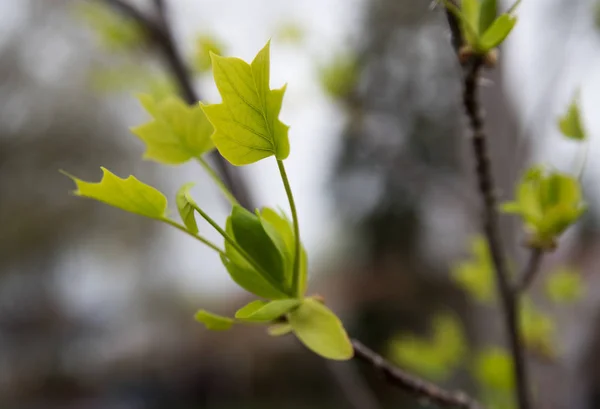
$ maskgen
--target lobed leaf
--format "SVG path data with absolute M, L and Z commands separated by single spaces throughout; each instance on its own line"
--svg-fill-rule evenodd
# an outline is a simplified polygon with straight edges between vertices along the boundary
M 288 320 L 295 334 L 302 343 L 308 348 L 317 354 L 326 358 L 334 360 L 347 360 L 352 358 L 354 354 L 353 347 L 339 318 L 324 305 L 320 302 L 311 298 L 307 298 L 299 307 L 288 314 Z
M 210 137 L 213 129 L 200 106 L 189 106 L 177 97 L 172 96 L 159 100 L 147 94 L 138 95 L 139 101 L 154 120 L 130 130 L 146 144 L 145 158 L 164 164 L 175 165 L 181 164 L 193 158 L 198 157 L 212 150 L 214 146 Z
M 288 127 L 278 119 L 286 86 L 278 90 L 270 90 L 270 41 L 257 55 L 250 65 L 239 58 L 221 57 L 211 53 L 215 82 L 222 98 L 222 104 L 202 105 L 202 108 L 215 129 L 212 138 L 219 152 L 230 162 L 235 165 L 246 165 L 273 155 L 279 160 L 284 160 L 289 154 Z
M 101 181 L 97 183 L 86 182 L 67 173 L 63 172 L 66 176 L 71 178 L 76 184 L 77 188 L 73 193 L 78 196 L 94 199 L 129 212 L 155 219 L 161 220 L 167 217 L 167 199 L 160 191 L 148 185 L 141 182 L 133 176 L 130 175 L 127 179 L 122 179 L 115 175 L 105 168 L 101 167 L 103 174 Z

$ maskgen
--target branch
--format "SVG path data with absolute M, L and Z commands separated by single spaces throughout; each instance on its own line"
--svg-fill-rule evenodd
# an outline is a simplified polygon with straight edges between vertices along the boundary
M 543 250 L 536 248 L 532 249 L 528 263 L 520 277 L 520 282 L 516 285 L 515 290 L 518 294 L 524 293 L 531 284 L 535 278 L 540 266 L 543 254 Z
M 165 5 L 163 0 L 154 0 L 157 17 L 156 21 L 151 19 L 129 4 L 121 0 L 95 0 L 101 1 L 128 18 L 136 22 L 147 34 L 150 41 L 160 53 L 165 63 L 180 91 L 182 98 L 190 105 L 198 103 L 201 98 L 194 89 L 190 72 L 176 46 L 171 29 L 166 17 Z M 211 159 L 215 164 L 224 182 L 241 205 L 248 209 L 253 209 L 251 196 L 247 187 L 240 178 L 240 174 L 215 150 L 211 155 Z
M 417 377 L 398 368 L 370 349 L 357 340 L 352 339 L 352 343 L 355 353 L 356 358 L 368 364 L 383 375 L 388 382 L 409 393 L 418 397 L 429 401 L 443 407 L 455 407 L 465 409 L 482 409 L 481 405 L 464 393 L 459 391 L 448 391 L 434 384 Z
M 518 403 L 520 409 L 530 409 L 530 405 L 528 393 L 528 378 L 522 339 L 519 323 L 518 304 L 518 295 L 512 290 L 509 278 L 503 246 L 500 237 L 496 201 L 494 193 L 495 189 L 483 121 L 478 96 L 478 82 L 484 59 L 475 56 L 464 68 L 464 81 L 463 104 L 469 121 L 472 134 L 472 143 L 475 160 L 479 192 L 484 204 L 483 226 L 493 262 L 500 299 L 509 340 L 509 344 L 514 363 L 514 373 L 516 382 Z

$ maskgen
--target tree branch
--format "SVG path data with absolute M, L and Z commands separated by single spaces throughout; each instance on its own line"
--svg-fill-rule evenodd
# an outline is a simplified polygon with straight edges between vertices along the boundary
M 355 358 L 360 360 L 370 365 L 377 371 L 381 373 L 389 383 L 419 398 L 424 399 L 443 407 L 455 407 L 465 409 L 482 409 L 481 405 L 464 393 L 459 391 L 448 391 L 434 384 L 417 377 L 398 368 L 370 349 L 357 340 L 352 339 L 352 343 L 355 353 Z
M 177 48 L 167 19 L 164 1 L 160 0 L 154 1 L 157 16 L 156 20 L 150 18 L 131 5 L 121 0 L 96 0 L 103 2 L 117 11 L 136 22 L 147 34 L 150 41 L 160 53 L 167 68 L 170 72 L 181 93 L 182 98 L 190 105 L 198 103 L 200 98 L 193 86 L 190 72 Z M 224 182 L 241 205 L 248 209 L 253 208 L 250 192 L 241 179 L 241 175 L 216 151 L 211 153 L 211 158 Z
M 518 279 L 522 280 L 516 285 L 515 290 L 518 294 L 524 293 L 531 284 L 535 278 L 539 269 L 543 255 L 543 251 L 537 248 L 531 249 L 529 260 L 523 272 Z
M 463 103 L 469 121 L 472 134 L 472 143 L 475 160 L 479 192 L 484 203 L 483 220 L 483 227 L 492 259 L 506 327 L 508 334 L 510 348 L 514 363 L 514 371 L 517 393 L 517 397 L 520 409 L 530 409 L 528 389 L 528 378 L 522 339 L 519 323 L 519 297 L 511 287 L 503 248 L 499 231 L 497 208 L 495 196 L 495 188 L 491 169 L 491 165 L 478 95 L 478 83 L 483 63 L 482 57 L 474 57 L 464 67 L 464 80 Z

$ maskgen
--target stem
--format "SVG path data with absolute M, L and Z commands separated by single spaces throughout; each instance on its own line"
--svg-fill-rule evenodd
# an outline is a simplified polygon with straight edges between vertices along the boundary
M 528 393 L 528 378 L 522 339 L 519 322 L 519 297 L 511 288 L 502 242 L 500 237 L 496 201 L 494 193 L 495 189 L 484 127 L 483 119 L 478 98 L 478 88 L 477 84 L 483 63 L 482 58 L 476 57 L 465 68 L 463 100 L 464 107 L 469 120 L 472 133 L 472 143 L 475 160 L 479 192 L 483 201 L 484 207 L 483 227 L 492 258 L 506 327 L 508 334 L 510 348 L 514 364 L 514 374 L 516 382 L 516 393 L 520 409 L 531 409 Z
M 459 391 L 448 391 L 436 385 L 406 372 L 397 367 L 364 345 L 359 340 L 351 339 L 356 358 L 370 365 L 382 374 L 388 382 L 409 393 L 416 396 L 430 401 L 440 406 L 468 409 L 481 409 L 481 405 L 464 393 Z
M 300 297 L 303 295 L 300 293 L 301 289 L 300 258 L 301 247 L 299 225 L 295 203 L 285 168 L 282 160 L 277 160 L 279 170 L 285 189 L 288 199 L 292 215 L 295 240 L 293 272 L 292 291 Z
M 195 158 L 208 174 L 211 178 L 217 185 L 223 194 L 231 204 L 233 206 L 238 206 L 240 205 L 238 201 L 232 193 L 212 167 L 200 156 Z
M 226 253 L 216 245 L 207 239 L 199 235 L 193 233 L 188 230 L 185 226 L 181 225 L 174 221 L 167 218 L 165 218 L 160 220 L 184 232 L 198 240 L 204 244 L 218 253 L 222 256 L 226 256 Z

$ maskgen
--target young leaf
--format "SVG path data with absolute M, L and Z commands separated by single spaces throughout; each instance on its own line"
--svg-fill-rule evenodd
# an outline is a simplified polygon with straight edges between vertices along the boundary
M 347 360 L 352 358 L 354 354 L 353 347 L 339 318 L 324 305 L 315 299 L 307 298 L 299 307 L 288 314 L 288 320 L 295 334 L 302 343 L 308 348 L 317 354 L 329 359 L 336 360 Z
M 213 130 L 200 106 L 189 106 L 177 97 L 172 96 L 162 100 L 156 100 L 151 95 L 143 94 L 138 97 L 139 101 L 153 118 L 153 120 L 143 125 L 131 129 L 132 133 L 139 137 L 146 145 L 145 159 L 149 159 L 164 164 L 174 165 L 181 164 L 195 157 L 200 156 L 213 149 L 214 145 L 210 137 Z
M 489 348 L 480 352 L 476 359 L 474 371 L 475 371 L 475 376 L 480 383 L 486 388 L 499 391 L 512 391 L 514 388 L 513 362 L 509 353 L 503 349 L 497 348 Z
M 235 317 L 240 320 L 254 322 L 270 322 L 288 313 L 302 303 L 302 301 L 298 299 L 285 299 L 281 300 L 277 300 L 268 302 L 258 300 L 250 303 L 236 312 Z
M 513 29 L 517 21 L 517 17 L 509 14 L 503 14 L 498 17 L 486 31 L 482 35 L 479 42 L 479 51 L 486 52 L 495 48 L 503 42 Z
M 470 45 L 474 46 L 478 43 L 477 32 L 474 33 L 472 29 L 477 30 L 479 26 L 479 22 L 480 8 L 479 0 L 462 0 L 461 5 L 461 10 L 465 20 L 462 20 L 462 26 L 463 35 L 467 41 Z
M 189 194 L 189 190 L 194 186 L 194 182 L 190 182 L 183 185 L 178 191 L 176 195 L 176 202 L 180 216 L 184 224 L 189 231 L 194 234 L 198 233 L 198 229 L 195 217 L 194 209 L 195 208 L 191 205 L 195 203 Z
M 222 262 L 234 282 L 247 291 L 259 297 L 270 299 L 287 299 L 291 296 L 275 288 L 272 284 L 265 280 L 261 274 L 254 269 L 226 243 L 225 245 L 227 258 L 221 257 Z
M 581 275 L 577 272 L 568 268 L 562 268 L 549 275 L 546 284 L 546 294 L 551 300 L 557 303 L 565 303 L 577 301 L 582 297 L 585 291 L 581 278 Z
M 553 341 L 556 330 L 555 322 L 552 318 L 537 308 L 530 299 L 526 298 L 520 304 L 520 325 L 524 340 L 525 345 L 530 349 L 545 357 L 553 357 L 555 354 L 555 349 Z
M 292 332 L 292 328 L 290 324 L 288 323 L 282 323 L 278 324 L 274 324 L 270 326 L 269 326 L 267 330 L 269 335 L 274 336 L 282 336 Z
M 494 300 L 495 289 L 494 284 L 494 276 L 490 253 L 486 240 L 479 236 L 474 238 L 471 244 L 472 259 L 461 261 L 452 267 L 452 278 L 457 284 L 477 301 L 483 303 L 488 303 Z
M 495 20 L 497 15 L 497 0 L 482 0 L 481 2 L 479 16 L 479 23 L 478 32 L 482 34 L 485 33 Z
M 278 90 L 270 90 L 270 56 L 269 51 L 270 43 L 267 43 L 250 64 L 236 58 L 226 58 L 211 54 L 215 82 L 223 100 L 222 104 L 202 105 L 202 108 L 215 129 L 212 139 L 220 153 L 231 163 L 238 166 L 252 163 L 273 155 L 279 160 L 283 160 L 289 155 L 288 126 L 282 123 L 278 118 L 281 109 L 285 86 Z
M 231 219 L 231 226 L 235 240 L 238 244 L 260 267 L 263 271 L 264 278 L 279 290 L 283 292 L 287 291 L 285 272 L 282 256 L 277 247 L 273 242 L 265 230 L 259 218 L 245 209 L 239 206 L 234 206 L 232 210 Z
M 579 106 L 579 93 L 576 93 L 568 108 L 567 112 L 559 118 L 558 125 L 560 130 L 563 135 L 571 139 L 580 141 L 586 139 L 586 133 L 582 121 Z
M 204 324 L 207 329 L 215 331 L 222 331 L 229 330 L 232 326 L 234 324 L 234 320 L 230 318 L 214 314 L 209 312 L 205 310 L 199 310 L 195 315 L 195 319 L 199 322 Z
M 166 218 L 167 206 L 167 199 L 161 192 L 154 188 L 137 180 L 134 176 L 130 176 L 126 179 L 119 178 L 102 166 L 103 177 L 99 183 L 94 183 L 86 182 L 67 173 L 63 172 L 66 176 L 70 177 L 76 184 L 77 190 L 73 192 L 75 195 L 94 199 L 129 212 L 159 220 Z

